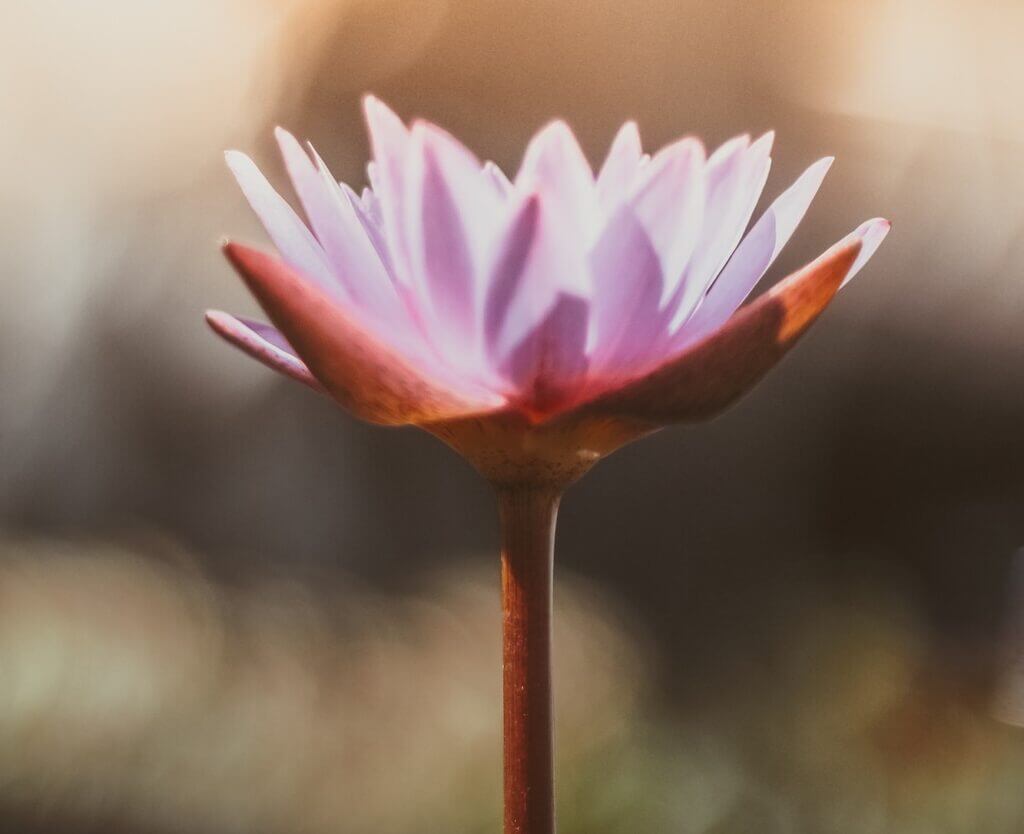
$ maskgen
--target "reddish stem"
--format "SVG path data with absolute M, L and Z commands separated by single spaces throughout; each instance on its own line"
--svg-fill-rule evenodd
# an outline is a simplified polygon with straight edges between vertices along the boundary
M 551 489 L 519 486 L 499 489 L 502 549 L 504 748 L 504 834 L 554 834 L 553 739 L 551 669 L 551 623 L 554 531 L 560 492 Z

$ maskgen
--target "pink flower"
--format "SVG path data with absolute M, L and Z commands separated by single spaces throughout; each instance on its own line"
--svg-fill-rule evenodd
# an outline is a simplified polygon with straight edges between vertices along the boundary
M 308 226 L 241 152 L 228 152 L 228 164 L 280 253 L 280 258 L 229 242 L 224 249 L 275 326 L 210 312 L 207 320 L 220 335 L 266 365 L 326 393 L 362 419 L 381 424 L 417 424 L 444 438 L 496 481 L 543 475 L 569 480 L 610 450 L 661 425 L 710 417 L 750 388 L 788 349 L 875 251 L 890 229 L 885 219 L 868 220 L 817 259 L 744 308 L 739 307 L 765 274 L 801 220 L 833 160 L 826 158 L 811 165 L 743 235 L 768 176 L 773 135 L 734 138 L 708 156 L 699 140 L 685 137 L 652 155 L 644 154 L 635 123 L 623 125 L 596 177 L 566 123 L 554 121 L 533 137 L 513 180 L 492 163 L 482 163 L 452 136 L 426 121 L 406 125 L 382 103 L 369 96 L 364 105 L 375 157 L 368 168 L 371 185 L 360 194 L 335 180 L 321 159 L 280 128 L 276 136 Z

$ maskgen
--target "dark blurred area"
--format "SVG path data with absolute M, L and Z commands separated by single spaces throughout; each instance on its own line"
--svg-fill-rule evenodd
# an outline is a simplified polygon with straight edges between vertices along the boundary
M 566 496 L 559 529 L 559 799 L 564 832 L 1009 832 L 1024 829 L 1024 637 L 1019 628 L 1024 586 L 1013 564 L 1024 537 L 1024 114 L 1015 92 L 1024 80 L 1024 5 L 956 0 L 725 2 L 366 0 L 201 0 L 8 3 L 0 50 L 4 243 L 0 282 L 0 814 L 9 831 L 382 832 L 498 830 L 498 631 L 496 507 L 469 466 L 424 433 L 370 428 L 222 346 L 203 328 L 203 309 L 256 310 L 216 247 L 220 235 L 265 241 L 221 161 L 223 148 L 242 147 L 282 184 L 270 129 L 278 122 L 312 141 L 340 178 L 361 186 L 368 152 L 358 98 L 372 90 L 405 117 L 425 116 L 449 128 L 482 156 L 514 169 L 529 135 L 552 116 L 566 116 L 595 164 L 623 119 L 636 118 L 647 146 L 695 132 L 711 146 L 741 132 L 778 131 L 768 201 L 816 157 L 834 153 L 838 163 L 770 278 L 802 265 L 869 216 L 884 215 L 895 225 L 882 250 L 787 361 L 743 402 L 710 425 L 665 431 L 606 460 Z

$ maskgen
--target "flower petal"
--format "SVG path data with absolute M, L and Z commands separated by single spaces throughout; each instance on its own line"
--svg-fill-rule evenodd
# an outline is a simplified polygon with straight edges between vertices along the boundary
M 225 246 L 225 253 L 268 315 L 330 395 L 357 416 L 371 422 L 390 425 L 421 424 L 473 415 L 501 407 L 504 399 L 449 375 L 441 366 L 429 365 L 426 355 L 405 356 L 381 340 L 316 287 L 276 257 L 232 242 Z
M 612 218 L 590 256 L 590 268 L 594 283 L 593 301 L 594 345 L 591 355 L 591 374 L 614 376 L 628 371 L 659 339 L 664 332 L 659 309 L 663 287 L 661 262 L 647 232 L 628 205 L 621 205 Z
M 740 242 L 766 181 L 771 164 L 770 153 L 774 134 L 767 133 L 750 146 L 748 137 L 739 137 L 724 144 L 710 157 L 706 166 L 706 205 L 700 240 L 686 269 L 681 296 L 674 314 L 673 324 L 685 320 L 692 312 Z
M 326 256 L 317 239 L 291 207 L 270 184 L 252 160 L 246 155 L 237 151 L 229 151 L 224 155 L 228 165 L 248 201 L 283 258 L 294 267 L 331 294 L 337 296 L 343 291 L 331 270 Z
M 805 214 L 833 161 L 830 156 L 811 165 L 788 189 L 773 202 L 740 244 L 691 317 L 682 324 L 677 334 L 676 345 L 681 346 L 691 343 L 715 329 L 729 318 L 751 292 L 788 241 Z
M 404 315 L 390 277 L 351 202 L 318 155 L 314 162 L 292 135 L 279 127 L 275 132 L 287 170 L 313 229 L 321 244 L 339 281 L 345 288 L 347 297 L 358 307 L 383 322 L 393 322 L 395 318 Z
M 521 283 L 526 276 L 539 225 L 540 205 L 539 196 L 531 194 L 517 206 L 509 216 L 506 229 L 495 248 L 495 258 L 488 274 L 483 320 L 485 349 L 489 357 L 502 356 L 504 343 L 516 343 L 522 338 L 529 327 L 528 323 L 517 326 L 515 321 L 509 321 L 509 314 L 513 300 L 519 296 Z
M 596 206 L 593 198 L 595 187 L 592 171 L 572 131 L 564 121 L 558 120 L 549 124 L 536 134 L 530 142 L 515 181 L 516 186 L 524 193 L 537 191 L 545 195 L 545 205 L 563 226 L 566 233 L 589 236 L 597 226 Z
M 290 377 L 324 394 L 323 388 L 306 366 L 296 355 L 282 334 L 270 325 L 212 310 L 206 313 L 206 320 L 212 330 L 228 342 L 271 369 Z
M 426 122 L 418 122 L 412 129 L 412 164 L 407 173 L 405 200 L 406 240 L 409 248 L 410 266 L 432 318 L 430 328 L 432 341 L 456 365 L 470 370 L 477 358 L 479 311 L 482 294 L 479 277 L 501 213 L 502 201 L 476 158 L 447 133 Z
M 355 214 L 389 276 L 394 284 L 396 276 L 386 238 L 380 206 L 376 196 L 370 188 L 364 188 L 361 196 L 356 194 L 352 188 L 345 184 L 339 182 L 338 186 L 349 201 Z M 321 170 L 326 171 L 325 164 Z
M 541 414 L 553 410 L 578 390 L 588 365 L 585 353 L 588 326 L 589 304 L 585 299 L 562 292 L 557 297 L 548 314 L 510 353 L 500 370 L 517 388 L 517 404 L 535 414 Z
M 643 153 L 639 131 L 636 122 L 628 121 L 620 128 L 614 139 L 608 154 L 597 177 L 597 186 L 598 198 L 608 208 L 626 197 L 637 174 Z
M 680 281 L 701 234 L 705 196 L 705 189 L 703 169 L 705 158 L 704 148 L 700 140 L 690 137 L 678 141 L 660 151 L 645 165 L 629 202 L 639 220 L 643 223 L 660 258 L 665 279 L 665 294 L 670 295 Z
M 513 210 L 496 248 L 497 256 L 489 274 L 489 288 L 484 309 L 485 348 L 492 368 L 508 367 L 508 357 L 549 314 L 559 295 L 564 294 L 582 298 L 588 294 L 580 289 L 581 283 L 589 280 L 584 254 L 578 237 L 567 232 L 559 212 L 551 204 L 558 201 L 547 192 L 539 192 L 529 196 Z
M 890 231 L 891 227 L 891 222 L 883 218 L 874 218 L 863 223 L 841 242 L 846 243 L 859 239 L 862 245 L 859 255 L 847 274 L 842 286 L 846 285 L 855 277 L 877 250 Z
M 853 265 L 861 249 L 860 240 L 838 244 L 810 264 L 783 281 L 737 313 L 720 329 L 634 382 L 608 393 L 573 411 L 567 419 L 591 415 L 636 420 L 653 426 L 708 418 L 718 413 L 746 392 L 785 355 L 829 303 Z
M 514 186 L 502 169 L 495 163 L 491 161 L 486 161 L 483 166 L 483 172 L 492 184 L 500 196 L 504 198 L 510 196 L 514 190 Z
M 382 102 L 373 96 L 365 96 L 363 102 L 364 112 L 370 137 L 373 160 L 368 166 L 368 174 L 379 203 L 382 220 L 386 230 L 397 278 L 403 282 L 406 278 L 406 253 L 402 215 L 402 198 L 405 166 L 410 139 L 409 132 L 400 118 Z

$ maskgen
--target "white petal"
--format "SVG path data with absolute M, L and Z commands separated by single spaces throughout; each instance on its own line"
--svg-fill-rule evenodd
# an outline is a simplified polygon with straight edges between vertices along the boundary
M 732 315 L 758 283 L 789 239 L 802 219 L 819 188 L 832 162 L 829 156 L 813 164 L 769 207 L 740 244 L 693 314 L 679 329 L 677 341 L 688 343 L 715 329 Z
M 516 347 L 549 313 L 557 298 L 562 295 L 585 296 L 573 290 L 575 277 L 588 274 L 580 241 L 566 231 L 559 211 L 551 207 L 549 193 L 530 194 L 510 215 L 506 229 L 495 248 L 496 256 L 490 275 L 490 282 L 484 318 L 488 352 L 493 368 L 502 366 Z
M 368 174 L 380 204 L 381 213 L 397 278 L 403 281 L 407 279 L 407 256 L 402 219 L 402 199 L 404 170 L 408 160 L 409 132 L 398 116 L 385 105 L 373 96 L 366 96 L 363 103 L 374 159 L 368 167 Z
M 581 297 L 566 293 L 558 295 L 546 316 L 536 325 L 510 353 L 500 369 L 514 386 L 519 397 L 526 400 L 533 409 L 545 410 L 572 396 L 581 384 L 588 365 L 585 353 L 588 324 L 588 302 Z
M 643 168 L 637 185 L 629 201 L 636 215 L 644 225 L 660 257 L 665 278 L 665 295 L 670 295 L 680 280 L 701 233 L 705 194 L 703 167 L 705 159 L 703 145 L 695 138 L 685 138 L 663 149 Z
M 614 138 L 612 145 L 597 177 L 598 198 L 607 208 L 618 202 L 625 200 L 638 172 L 642 156 L 642 146 L 638 128 L 635 122 L 629 121 L 622 126 Z
M 491 161 L 484 162 L 483 172 L 496 189 L 500 196 L 505 197 L 509 197 L 513 192 L 514 186 L 502 169 L 495 163 Z
M 318 241 L 291 207 L 270 184 L 248 156 L 238 151 L 228 151 L 225 156 L 228 165 L 253 210 L 257 215 L 283 258 L 306 277 L 325 290 L 336 296 L 343 295 L 343 290 L 334 277 L 325 254 Z
M 278 127 L 276 134 L 287 169 L 311 224 L 325 251 L 335 274 L 357 306 L 381 320 L 391 320 L 399 310 L 398 300 L 389 276 L 346 195 L 320 158 L 316 156 L 316 165 L 291 134 Z
M 875 218 L 865 222 L 841 242 L 846 243 L 858 237 L 862 242 L 861 250 L 843 281 L 842 287 L 849 283 L 861 270 L 877 250 L 891 229 L 891 223 L 883 218 Z
M 595 185 L 592 171 L 573 133 L 564 121 L 555 121 L 546 126 L 533 137 L 528 146 L 515 181 L 516 186 L 522 193 L 541 192 L 545 195 L 545 205 L 547 210 L 557 215 L 567 233 L 588 238 L 596 232 L 598 214 L 595 199 Z M 585 290 L 581 285 L 578 290 Z
M 592 309 L 593 323 L 591 362 L 591 373 L 616 375 L 627 371 L 643 358 L 664 333 L 664 323 L 661 319 L 660 310 L 663 282 L 660 259 L 644 228 L 627 205 L 618 209 L 590 256 L 590 267 L 594 282 Z
M 710 157 L 706 166 L 707 193 L 701 238 L 686 269 L 682 290 L 673 322 L 683 321 L 691 314 L 740 241 L 766 182 L 771 163 L 770 152 L 774 135 L 768 132 L 750 147 L 748 137 L 739 137 L 724 144 Z
M 475 157 L 452 138 L 436 127 L 420 121 L 412 130 L 411 164 L 406 173 L 404 200 L 405 232 L 412 274 L 431 316 L 430 333 L 435 344 L 454 361 L 468 360 L 475 347 L 480 292 L 477 279 L 478 269 L 490 240 L 488 231 L 500 215 L 500 202 Z

